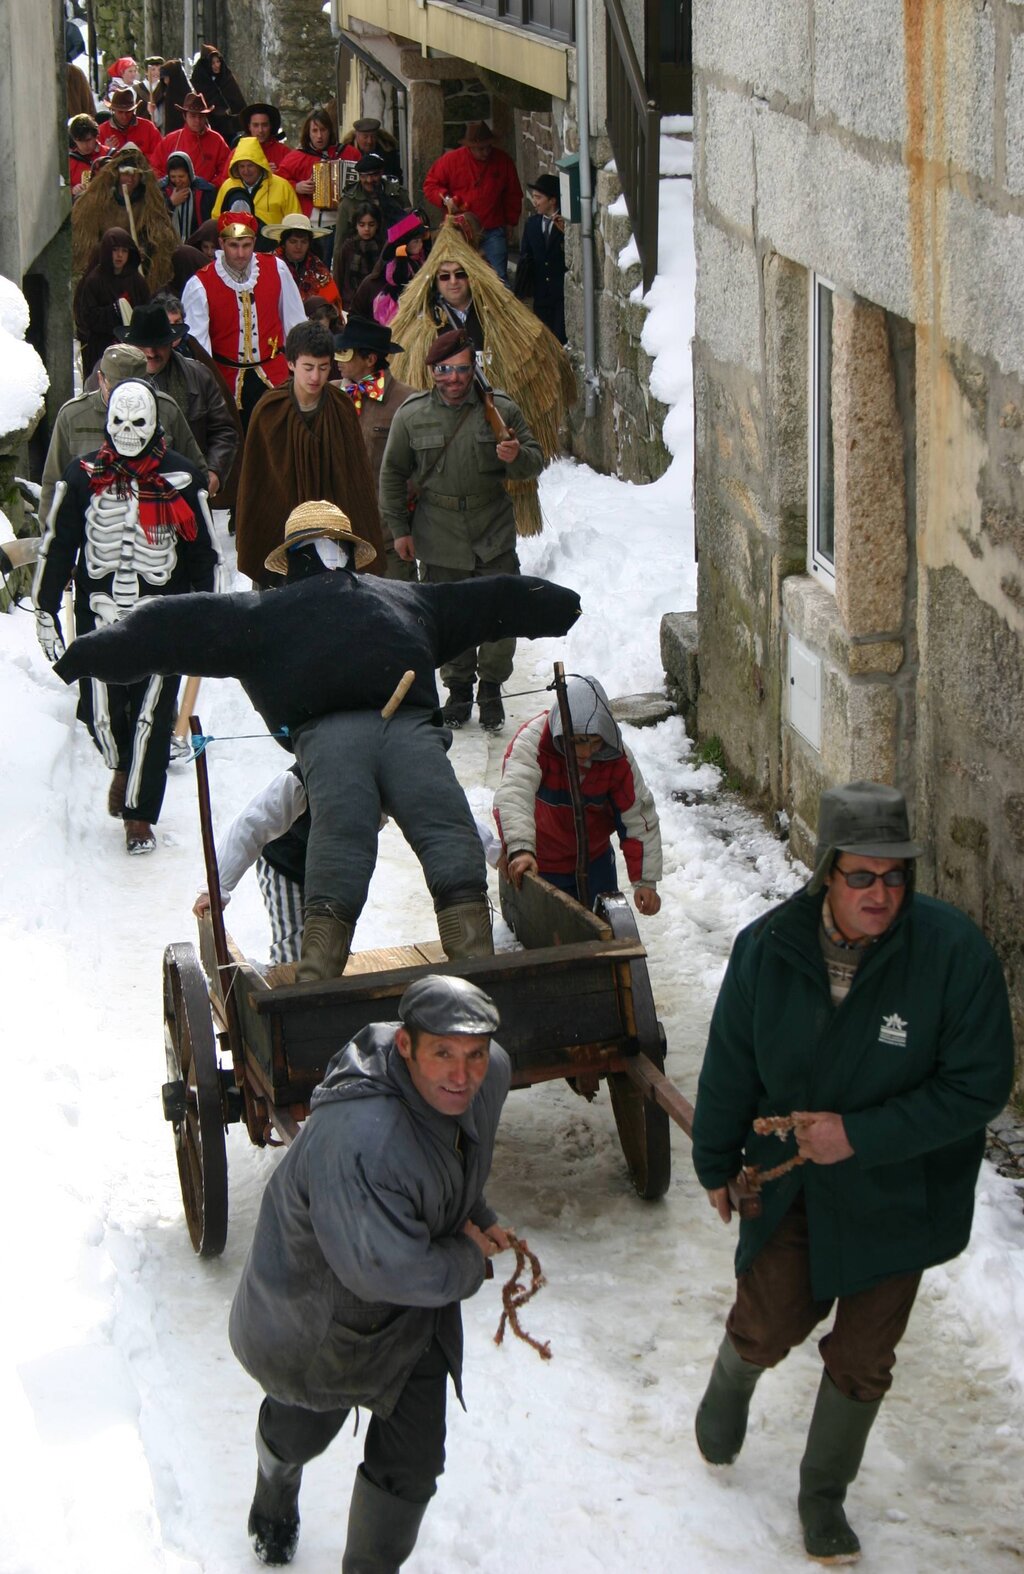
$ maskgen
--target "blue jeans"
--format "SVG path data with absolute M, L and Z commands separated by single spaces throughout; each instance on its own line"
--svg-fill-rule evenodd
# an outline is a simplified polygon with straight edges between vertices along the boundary
M 505 227 L 484 230 L 482 238 L 481 253 L 503 283 L 507 283 L 508 245 Z
M 589 864 L 588 871 L 588 885 L 591 905 L 597 896 L 618 890 L 614 850 L 610 844 L 603 855 Z M 542 878 L 560 890 L 579 900 L 577 882 L 575 873 L 558 873 L 545 870 L 541 868 L 538 872 Z

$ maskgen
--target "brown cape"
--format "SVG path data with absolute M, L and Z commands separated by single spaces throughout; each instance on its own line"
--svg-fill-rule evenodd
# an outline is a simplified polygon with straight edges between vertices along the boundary
M 290 511 L 304 501 L 326 499 L 342 509 L 350 520 L 354 533 L 371 544 L 379 555 L 366 572 L 384 574 L 385 560 L 375 482 L 351 397 L 328 385 L 310 428 L 299 412 L 289 385 L 261 397 L 252 416 L 246 438 L 236 506 L 236 545 L 239 571 L 261 585 L 281 585 L 281 577 L 265 570 L 265 557 L 284 540 L 284 524 Z

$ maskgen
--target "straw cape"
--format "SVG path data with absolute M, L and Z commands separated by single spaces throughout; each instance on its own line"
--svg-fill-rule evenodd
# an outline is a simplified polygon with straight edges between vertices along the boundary
M 440 328 L 449 326 L 447 319 L 440 321 L 431 309 L 437 271 L 442 262 L 454 262 L 466 270 L 472 290 L 473 301 L 485 335 L 485 359 L 488 381 L 515 401 L 540 444 L 547 463 L 560 453 L 559 426 L 577 397 L 576 379 L 567 354 L 550 330 L 503 285 L 487 262 L 467 244 L 457 225 L 447 218 L 437 233 L 431 253 L 402 294 L 397 315 L 390 325 L 394 339 L 405 345 L 405 353 L 392 362 L 392 375 L 416 390 L 433 386 L 425 354 Z M 519 535 L 539 534 L 543 527 L 535 480 L 503 483 L 513 502 Z

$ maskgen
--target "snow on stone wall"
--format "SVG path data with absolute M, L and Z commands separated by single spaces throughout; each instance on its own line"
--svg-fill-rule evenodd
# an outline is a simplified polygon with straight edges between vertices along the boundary
M 42 412 L 44 396 L 49 386 L 49 379 L 42 361 L 34 348 L 24 340 L 29 323 L 29 308 L 21 291 L 12 281 L 0 276 L 0 408 L 0 450 L 6 446 L 5 439 L 11 436 L 20 437 L 35 424 Z

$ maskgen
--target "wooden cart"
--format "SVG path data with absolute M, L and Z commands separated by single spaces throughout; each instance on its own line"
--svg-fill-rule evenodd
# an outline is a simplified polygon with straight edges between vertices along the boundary
M 628 1076 L 629 1061 L 641 1054 L 660 1072 L 665 1046 L 647 975 L 646 955 L 623 896 L 602 897 L 594 914 L 532 875 L 519 893 L 503 885 L 502 909 L 526 949 L 452 964 L 435 943 L 353 954 L 343 979 L 299 986 L 289 982 L 294 968 L 276 968 L 265 976 L 224 936 L 228 960 L 220 961 L 214 923 L 209 915 L 200 920 L 199 955 L 191 944 L 172 945 L 165 951 L 163 988 L 167 1078 L 162 1090 L 164 1114 L 172 1127 L 186 1218 L 194 1249 L 202 1256 L 215 1256 L 225 1247 L 228 1212 L 225 1128 L 241 1121 L 256 1145 L 293 1140 L 332 1055 L 359 1030 L 372 1022 L 396 1020 L 398 999 L 411 981 L 428 972 L 457 972 L 488 991 L 502 1014 L 498 1039 L 511 1058 L 513 1088 L 568 1077 L 579 1092 L 591 1096 L 606 1079 L 629 1175 L 641 1198 L 662 1197 L 670 1181 L 670 1146 L 667 1114 Z

